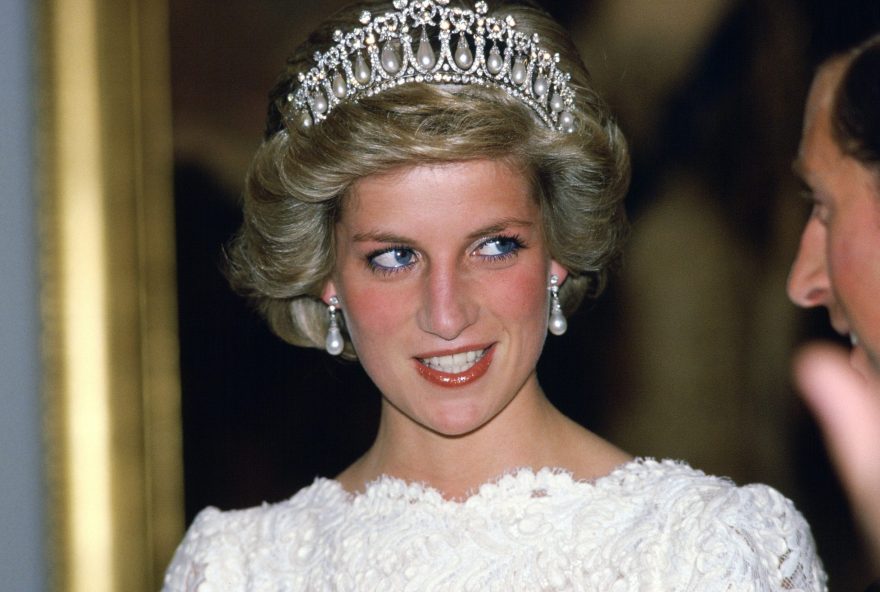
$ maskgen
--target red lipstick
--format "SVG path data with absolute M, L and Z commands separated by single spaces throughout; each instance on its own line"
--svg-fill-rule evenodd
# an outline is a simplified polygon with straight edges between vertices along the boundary
M 450 373 L 431 368 L 417 359 L 416 362 L 416 368 L 419 374 L 425 379 L 434 384 L 445 387 L 458 387 L 467 385 L 483 376 L 490 366 L 494 353 L 494 344 L 486 349 L 482 357 L 470 368 L 460 373 Z

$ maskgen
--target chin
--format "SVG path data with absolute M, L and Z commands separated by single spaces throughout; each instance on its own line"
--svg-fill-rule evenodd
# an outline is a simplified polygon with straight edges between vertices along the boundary
M 488 417 L 480 410 L 471 408 L 469 409 L 462 409 L 448 410 L 435 415 L 430 421 L 423 424 L 429 429 L 440 435 L 452 438 L 465 436 L 477 431 L 489 423 L 493 417 Z

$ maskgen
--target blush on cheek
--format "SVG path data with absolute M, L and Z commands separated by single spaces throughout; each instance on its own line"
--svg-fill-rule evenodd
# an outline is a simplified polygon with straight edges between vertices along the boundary
M 350 331 L 356 333 L 353 338 L 369 335 L 379 334 L 386 335 L 406 317 L 406 305 L 411 299 L 402 288 L 388 284 L 347 291 L 344 295 L 343 306 Z
M 515 318 L 526 318 L 536 315 L 540 311 L 544 310 L 548 298 L 546 286 L 535 281 L 536 273 L 516 273 L 489 283 L 487 287 L 491 294 L 497 308 L 504 311 L 507 316 Z

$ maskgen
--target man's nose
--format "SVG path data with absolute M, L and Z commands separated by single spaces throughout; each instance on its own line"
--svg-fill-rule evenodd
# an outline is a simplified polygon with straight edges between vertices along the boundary
M 831 284 L 827 269 L 827 229 L 817 218 L 812 217 L 808 221 L 802 233 L 799 248 L 788 277 L 787 290 L 790 299 L 799 306 L 807 308 L 828 304 L 831 296 Z

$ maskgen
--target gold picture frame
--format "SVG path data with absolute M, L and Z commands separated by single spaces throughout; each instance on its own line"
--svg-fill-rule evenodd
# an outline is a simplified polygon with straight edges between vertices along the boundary
M 172 159 L 167 4 L 161 0 L 41 0 L 37 14 L 37 88 L 39 121 L 40 219 L 46 451 L 48 477 L 50 586 L 54 590 L 83 592 L 158 590 L 163 572 L 183 531 L 182 470 L 172 183 Z

